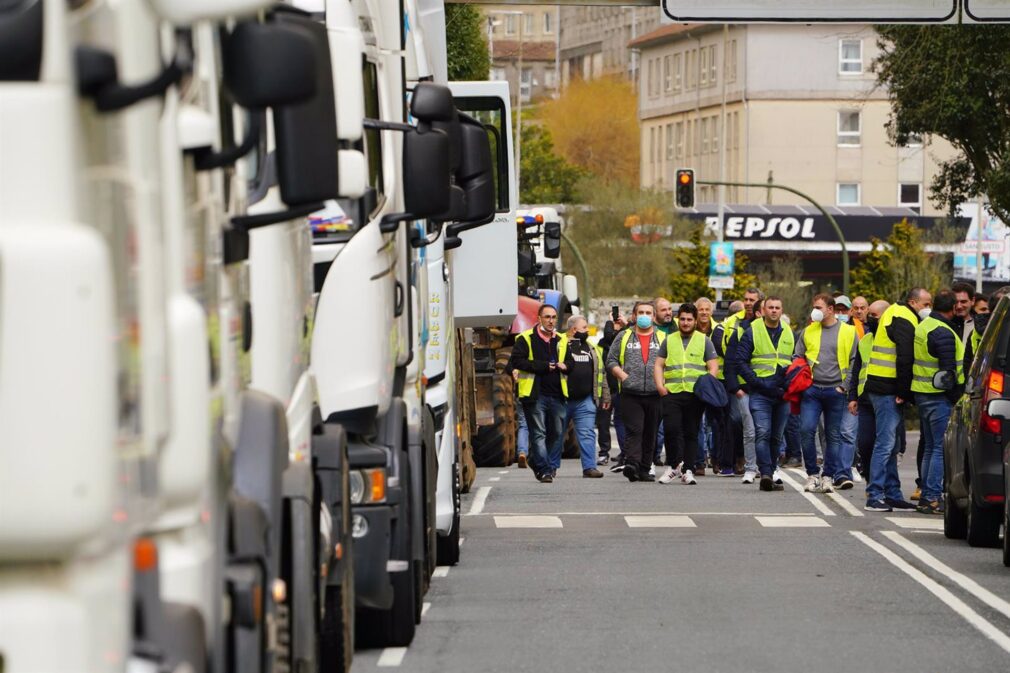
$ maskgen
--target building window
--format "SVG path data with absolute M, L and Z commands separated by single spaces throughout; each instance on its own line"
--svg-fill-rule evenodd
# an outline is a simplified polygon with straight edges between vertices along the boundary
M 532 68 L 524 67 L 521 74 L 520 93 L 523 102 L 529 102 L 531 98 L 533 82 L 533 72 Z
M 509 14 L 505 16 L 505 35 L 515 35 L 517 32 L 518 23 L 518 19 L 517 15 L 513 14 Z
M 697 74 L 695 65 L 697 57 L 697 50 L 688 50 L 685 54 L 685 70 L 686 90 L 693 90 L 696 85 L 696 78 Z
M 855 74 L 861 74 L 863 70 L 862 39 L 842 39 L 839 43 L 839 73 L 848 75 Z
M 530 13 L 523 13 L 523 33 L 524 37 L 529 37 L 535 34 L 534 14 Z
M 837 198 L 836 202 L 838 206 L 858 206 L 860 203 L 860 183 L 838 183 L 837 188 Z
M 719 150 L 719 128 L 721 120 L 719 116 L 712 116 L 710 121 L 711 131 L 711 142 L 710 147 L 712 153 L 717 153 Z
M 505 68 L 499 67 L 492 67 L 490 73 L 490 80 L 495 81 L 499 81 L 506 80 L 507 78 L 506 72 Z
M 716 50 L 716 46 L 714 45 L 708 47 L 709 55 L 708 59 L 709 63 L 709 82 L 713 87 L 717 81 L 717 69 Z
M 898 205 L 909 208 L 917 213 L 921 213 L 922 201 L 922 187 L 921 183 L 900 183 L 898 191 Z
M 700 120 L 701 154 L 707 154 L 709 151 L 709 118 L 704 118 Z
M 656 128 L 650 128 L 650 147 L 649 151 L 650 159 L 650 165 L 654 167 L 656 160 Z
M 671 162 L 674 158 L 674 134 L 673 129 L 674 125 L 671 123 L 666 124 L 666 160 Z
M 703 87 L 708 85 L 708 79 L 709 71 L 708 60 L 709 52 L 707 48 L 701 48 L 699 56 L 700 60 L 699 75 L 699 85 Z
M 684 158 L 684 122 L 676 122 L 675 127 L 675 159 L 679 160 Z
M 672 91 L 673 84 L 672 83 L 672 57 L 666 54 L 663 58 L 663 74 L 664 92 L 668 93 Z
M 727 46 L 728 52 L 726 56 L 725 69 L 725 75 L 728 82 L 735 82 L 737 73 L 737 40 L 731 40 Z
M 838 146 L 858 147 L 861 143 L 861 113 L 858 111 L 845 110 L 838 112 L 837 131 L 837 142 Z
M 909 133 L 906 142 L 902 145 L 905 147 L 909 147 L 913 148 L 922 146 L 923 142 L 921 134 L 915 133 Z
M 682 67 L 682 56 L 679 52 L 678 54 L 673 55 L 673 88 L 674 92 L 681 92 L 683 82 Z
M 556 88 L 557 84 L 557 71 L 553 69 L 548 69 L 544 71 L 544 76 L 545 86 L 549 88 Z
M 543 14 L 543 34 L 553 34 L 554 30 L 553 25 L 553 14 L 549 11 Z

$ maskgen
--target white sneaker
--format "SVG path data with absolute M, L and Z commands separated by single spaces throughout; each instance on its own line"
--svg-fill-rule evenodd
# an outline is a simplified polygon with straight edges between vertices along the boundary
M 804 492 L 818 492 L 820 479 L 817 475 L 808 475 L 804 487 Z
M 695 485 L 697 484 L 692 470 L 685 470 L 681 478 L 682 483 L 686 485 Z
M 655 473 L 656 473 L 655 469 L 655 465 L 651 465 L 649 469 L 649 475 L 655 477 Z
M 757 476 L 756 472 L 752 471 L 746 471 L 741 479 L 741 483 L 746 484 L 753 484 Z
M 773 473 L 773 480 L 775 484 L 780 485 L 784 484 L 782 474 L 780 470 L 776 469 Z
M 660 478 L 659 476 L 658 482 L 662 484 L 671 484 L 674 480 L 680 476 L 678 472 L 672 467 L 667 469 L 667 471 Z
M 853 481 L 856 483 L 864 483 L 864 479 L 858 471 L 859 470 L 853 470 Z
M 817 490 L 818 493 L 825 493 L 823 494 L 832 493 L 835 491 L 831 477 L 826 476 L 822 476 L 820 480 L 819 486 Z

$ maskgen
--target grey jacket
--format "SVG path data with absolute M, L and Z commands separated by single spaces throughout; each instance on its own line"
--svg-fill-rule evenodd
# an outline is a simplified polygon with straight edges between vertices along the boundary
M 621 384 L 621 394 L 627 394 L 643 396 L 650 395 L 658 395 L 655 384 L 653 373 L 655 362 L 661 343 L 665 336 L 657 330 L 653 332 L 650 343 L 650 348 L 647 362 L 643 363 L 641 346 L 638 337 L 633 328 L 629 327 L 617 335 L 607 355 L 606 364 L 607 371 L 611 371 L 616 367 L 620 366 L 628 375 L 628 379 Z M 625 334 L 631 332 L 626 344 L 626 352 L 624 356 L 624 365 L 620 364 L 622 345 Z

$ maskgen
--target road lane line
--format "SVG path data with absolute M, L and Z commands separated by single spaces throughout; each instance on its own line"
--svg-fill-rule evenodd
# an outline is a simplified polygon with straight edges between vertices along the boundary
M 466 538 L 460 535 L 458 545 L 461 548 Z
M 963 589 L 1006 617 L 1010 619 L 1010 603 L 989 591 L 967 576 L 953 569 L 919 546 L 895 531 L 884 531 L 883 535 L 906 550 L 915 555 L 932 569 L 943 574 Z
M 690 517 L 681 515 L 637 516 L 630 515 L 624 517 L 629 528 L 693 528 L 697 527 L 695 523 Z
M 422 610 L 421 613 L 422 618 L 425 616 L 431 607 L 431 603 L 429 602 L 424 602 L 422 606 Z
M 816 498 L 810 493 L 804 491 L 802 485 L 796 482 L 783 471 L 780 471 L 783 481 L 794 489 L 807 500 L 822 514 L 826 516 L 836 516 L 835 512 L 822 502 Z
M 933 530 L 942 532 L 944 527 L 943 520 L 939 517 L 935 518 L 926 518 L 925 516 L 913 517 L 889 516 L 884 518 L 897 526 L 906 529 Z
M 497 528 L 562 528 L 563 526 L 561 519 L 555 516 L 528 515 L 520 516 L 497 516 L 493 517 Z
M 851 516 L 856 517 L 863 517 L 865 516 L 864 512 L 855 507 L 848 499 L 837 493 L 833 492 L 827 494 L 829 498 L 833 501 L 847 513 Z
M 888 548 L 859 531 L 849 531 L 853 536 L 924 587 L 953 610 L 957 614 L 1006 652 L 1010 654 L 1010 638 L 947 589 L 910 564 Z
M 491 477 L 487 480 L 490 482 L 499 482 L 501 479 L 501 477 Z
M 489 494 L 491 490 L 491 487 L 488 486 L 484 487 L 479 487 L 467 516 L 471 516 L 479 514 L 483 511 Z
M 401 665 L 407 651 L 407 647 L 392 647 L 384 649 L 377 662 L 377 666 L 382 667 L 397 667 Z
M 809 516 L 803 517 L 754 516 L 754 517 L 763 527 L 770 528 L 792 528 L 807 527 L 811 528 L 818 527 L 830 527 L 826 520 L 809 514 Z
M 432 577 L 444 578 L 448 576 L 450 566 L 437 566 L 433 572 Z
M 497 474 L 504 475 L 505 475 L 509 473 L 509 470 L 502 470 L 497 472 L 499 473 Z

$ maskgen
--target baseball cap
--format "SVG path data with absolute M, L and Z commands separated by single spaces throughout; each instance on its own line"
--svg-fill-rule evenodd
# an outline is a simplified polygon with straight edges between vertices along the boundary
M 852 303 L 850 299 L 845 295 L 840 295 L 834 299 L 834 305 L 842 305 L 849 309 L 853 308 L 852 307 Z

